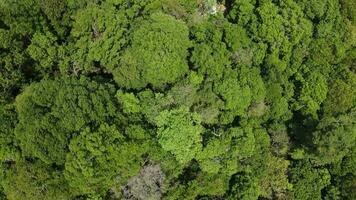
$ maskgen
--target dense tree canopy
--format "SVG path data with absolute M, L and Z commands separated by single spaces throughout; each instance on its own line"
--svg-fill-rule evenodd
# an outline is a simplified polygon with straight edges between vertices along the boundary
M 118 67 L 113 72 L 114 78 L 120 86 L 128 88 L 142 88 L 150 84 L 154 87 L 157 88 L 161 87 L 168 83 L 173 83 L 187 73 L 188 69 L 188 65 L 186 59 L 188 52 L 187 50 L 190 45 L 188 28 L 183 22 L 178 20 L 171 16 L 161 13 L 154 13 L 146 20 L 144 20 L 136 25 L 139 28 L 132 30 L 131 46 L 127 48 L 123 54 Z
M 219 199 L 244 200 L 270 199 L 287 200 L 356 200 L 356 5 L 354 0 L 0 0 L 0 200 L 114 200 L 118 199 L 141 200 Z

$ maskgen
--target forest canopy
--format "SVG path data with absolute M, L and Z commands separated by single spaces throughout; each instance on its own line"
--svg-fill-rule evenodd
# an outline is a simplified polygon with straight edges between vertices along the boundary
M 0 0 L 0 200 L 207 200 L 356 200 L 356 5 L 355 0 Z

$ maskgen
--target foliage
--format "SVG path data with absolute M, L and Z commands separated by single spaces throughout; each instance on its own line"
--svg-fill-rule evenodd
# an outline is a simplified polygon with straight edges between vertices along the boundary
M 41 33 L 35 33 L 31 41 L 31 45 L 27 48 L 27 50 L 32 59 L 38 62 L 38 71 L 39 71 L 45 75 L 46 74 L 50 74 L 50 72 L 54 71 L 53 67 L 57 65 L 64 53 L 64 49 L 58 46 L 56 42 L 56 37 L 48 31 L 47 35 L 45 35 Z
M 176 159 L 183 164 L 185 164 L 195 157 L 197 153 L 201 150 L 202 144 L 201 145 L 202 139 L 201 135 L 204 129 L 201 125 L 199 116 L 195 113 L 190 113 L 187 107 L 181 107 L 181 108 L 170 110 L 165 110 L 160 113 L 156 118 L 156 124 L 158 128 L 157 133 L 158 141 L 164 150 L 168 151 L 175 155 Z
M 19 122 L 16 127 L 15 134 L 24 155 L 39 158 L 44 162 L 62 164 L 65 162 L 65 158 L 68 148 L 69 140 L 81 131 L 88 125 L 97 126 L 106 121 L 115 121 L 114 117 L 117 116 L 117 102 L 114 96 L 115 90 L 112 85 L 106 84 L 102 85 L 84 78 L 79 79 L 71 78 L 63 78 L 55 80 L 44 80 L 39 83 L 32 84 L 20 95 L 16 99 L 16 108 L 18 115 Z
M 318 169 L 312 167 L 309 161 L 298 161 L 291 169 L 291 175 L 292 173 L 291 182 L 293 184 L 293 188 L 292 195 L 293 199 L 321 199 L 321 190 L 325 187 L 330 184 L 330 175 L 327 169 Z
M 142 88 L 150 84 L 154 87 L 157 88 L 164 86 L 164 84 L 173 83 L 187 73 L 188 67 L 186 59 L 187 55 L 187 50 L 190 45 L 187 26 L 181 21 L 175 19 L 171 16 L 160 13 L 156 13 L 151 15 L 149 19 L 139 24 L 137 29 L 133 31 L 131 46 L 124 52 L 120 62 L 120 66 L 113 71 L 114 77 L 118 85 L 129 88 Z M 151 53 L 155 51 L 155 55 Z
M 64 178 L 62 172 L 57 169 L 46 164 L 38 160 L 30 162 L 23 160 L 15 163 L 17 165 L 12 166 L 7 170 L 3 179 L 2 180 L 2 186 L 7 199 L 11 200 L 22 199 L 26 199 L 53 200 L 57 199 L 62 200 L 69 199 L 71 196 L 67 183 Z
M 170 200 L 183 199 L 191 200 L 202 199 L 297 199 L 354 200 L 356 196 L 356 115 L 356 5 L 353 0 L 98 0 L 1 0 L 0 5 L 0 199 L 18 200 L 27 199 L 80 199 L 166 199 Z
M 352 113 L 348 115 L 341 115 L 336 118 L 328 118 L 328 117 L 321 119 L 316 131 L 313 135 L 313 141 L 315 145 L 316 149 L 317 159 L 322 162 L 329 163 L 335 163 L 340 162 L 342 158 L 349 154 L 351 149 L 355 145 L 354 142 L 356 139 L 356 130 L 355 115 L 352 111 Z
M 19 151 L 16 146 L 16 139 L 14 134 L 14 130 L 17 122 L 17 118 L 15 110 L 13 105 L 11 104 L 5 104 L 0 107 L 0 122 L 1 120 L 0 127 L 0 160 L 1 162 L 6 161 L 16 160 L 17 159 L 19 155 Z
M 231 181 L 233 184 L 230 189 L 230 194 L 228 198 L 229 199 L 233 199 L 250 200 L 257 199 L 259 195 L 259 189 L 257 181 L 252 177 L 248 175 L 242 174 L 238 174 L 233 176 Z
M 78 192 L 78 194 L 104 194 L 113 184 L 116 179 L 124 179 L 137 172 L 140 166 L 140 149 L 137 145 L 123 141 L 126 139 L 117 130 L 115 126 L 110 126 L 106 124 L 101 124 L 97 131 L 90 130 L 89 128 L 85 128 L 78 136 L 72 139 L 69 145 L 69 152 L 66 157 L 64 175 L 70 186 Z

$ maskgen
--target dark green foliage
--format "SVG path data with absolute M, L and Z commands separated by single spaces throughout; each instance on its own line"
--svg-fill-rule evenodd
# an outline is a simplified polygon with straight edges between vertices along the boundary
M 216 93 L 224 100 L 225 104 L 223 109 L 228 111 L 226 116 L 221 116 L 224 118 L 220 121 L 223 123 L 231 123 L 236 116 L 242 116 L 246 115 L 247 108 L 253 104 L 251 103 L 258 103 L 264 100 L 265 96 L 265 89 L 263 81 L 259 74 L 259 71 L 256 69 L 249 69 L 246 67 L 242 67 L 238 70 L 225 70 L 224 74 L 221 81 L 217 82 L 215 87 L 213 89 L 215 93 Z
M 302 113 L 306 115 L 310 114 L 311 115 L 316 116 L 316 113 L 320 108 L 321 103 L 325 100 L 327 93 L 327 86 L 325 77 L 320 73 L 318 72 L 314 72 L 314 73 L 307 75 L 306 79 L 302 81 L 301 85 L 303 85 L 300 92 L 300 95 L 296 104 L 297 110 L 301 110 Z
M 230 65 L 229 57 L 229 53 L 227 49 L 226 45 L 223 41 L 223 33 L 220 27 L 212 23 L 199 23 L 192 28 L 192 34 L 194 37 L 193 53 L 192 51 L 191 61 L 194 65 L 193 67 L 198 70 L 200 74 L 206 75 L 212 78 L 221 78 L 225 69 Z M 223 24 L 219 25 L 222 26 Z
M 348 115 L 341 115 L 335 118 L 331 117 L 322 118 L 316 130 L 313 135 L 313 142 L 316 146 L 317 160 L 323 163 L 335 163 L 340 162 L 342 158 L 349 154 L 351 149 L 355 146 L 356 134 L 356 117 L 354 111 Z
M 104 122 L 113 123 L 118 115 L 117 108 L 117 102 L 115 98 L 115 89 L 112 85 L 93 82 L 85 78 L 78 79 L 72 78 L 64 78 L 55 80 L 44 80 L 39 83 L 33 84 L 24 90 L 24 91 L 16 100 L 16 106 L 19 122 L 16 127 L 15 133 L 23 152 L 27 156 L 33 156 L 40 159 L 44 162 L 51 163 L 63 164 L 65 160 L 65 156 L 68 150 L 69 140 L 74 136 L 80 133 L 87 125 L 98 126 Z
M 45 35 L 41 33 L 35 33 L 32 38 L 31 43 L 27 49 L 28 54 L 30 55 L 32 59 L 38 63 L 38 66 L 36 66 L 37 70 L 43 74 L 45 76 L 51 73 L 56 70 L 55 68 L 58 63 L 60 60 L 64 55 L 65 50 L 56 43 L 56 39 L 57 40 L 55 36 L 49 32 L 48 31 Z
M 356 97 L 356 93 L 354 89 L 356 86 L 356 75 L 348 70 L 347 70 L 340 76 L 344 78 L 342 79 L 337 79 L 333 80 L 330 84 L 328 93 L 327 97 L 324 102 L 323 111 L 327 114 L 331 115 L 335 115 L 347 112 L 351 110 L 351 109 L 355 107 Z M 334 105 L 339 105 L 337 106 Z
M 30 37 L 39 27 L 43 20 L 41 17 L 36 17 L 39 13 L 39 9 L 32 0 L 26 0 L 24 1 L 12 1 L 14 2 L 5 1 L 1 2 L 0 7 L 0 58 L 1 56 L 0 65 L 0 100 L 1 102 L 10 100 L 17 95 L 17 91 L 26 80 L 26 74 L 31 72 L 31 66 L 26 66 L 29 59 L 25 52 L 26 47 Z
M 47 165 L 40 161 L 36 161 L 30 162 L 24 160 L 19 162 L 8 168 L 2 180 L 2 186 L 6 195 L 6 198 L 10 200 L 25 199 L 53 200 L 64 200 L 69 199 L 71 195 L 68 189 L 69 189 L 61 171 L 57 170 L 57 169 Z
M 175 19 L 171 16 L 160 13 L 156 13 L 151 15 L 148 20 L 138 24 L 138 28 L 133 32 L 131 45 L 124 53 L 120 62 L 120 66 L 113 71 L 114 78 L 119 85 L 128 88 L 142 88 L 150 84 L 155 88 L 159 88 L 169 83 L 173 83 L 187 73 L 188 69 L 186 58 L 188 54 L 187 50 L 190 45 L 187 26 L 181 21 Z
M 355 14 L 356 10 L 356 6 L 355 2 L 348 0 L 341 0 L 340 2 L 341 6 L 342 12 L 341 12 L 346 19 L 350 20 L 353 25 L 355 25 L 356 21 L 356 17 Z
M 226 132 L 219 130 L 213 132 L 214 136 L 218 136 L 220 138 L 212 138 L 205 146 L 198 156 L 198 160 L 202 171 L 213 174 L 224 173 L 228 174 L 230 176 L 235 173 L 238 169 L 238 165 L 236 165 L 236 162 L 247 158 L 253 155 L 255 150 L 255 139 L 251 129 L 244 130 L 236 128 L 232 128 Z
M 143 200 L 265 199 L 288 200 L 356 200 L 356 5 L 354 0 L 1 0 L 0 5 L 0 200 L 85 200 L 113 200 L 120 199 Z
M 14 130 L 17 122 L 17 118 L 15 110 L 13 105 L 11 104 L 3 104 L 5 105 L 1 105 L 0 110 L 0 162 L 17 160 L 19 152 L 16 146 L 16 139 L 14 134 Z
M 140 162 L 141 148 L 136 144 L 129 142 L 125 142 L 125 137 L 117 130 L 115 126 L 110 126 L 106 124 L 101 124 L 97 131 L 90 130 L 90 128 L 85 129 L 76 137 L 72 139 L 69 145 L 69 152 L 66 157 L 66 159 L 64 175 L 70 186 L 74 188 L 75 194 L 104 194 L 113 185 L 115 180 L 120 179 L 124 179 L 137 173 L 141 163 Z
M 40 7 L 42 11 L 45 15 L 48 20 L 50 20 L 51 25 L 58 34 L 59 36 L 64 37 L 64 33 L 65 35 L 67 31 L 67 26 L 69 26 L 69 16 L 67 6 L 67 1 L 65 0 L 40 0 L 36 2 Z
M 290 169 L 291 177 L 291 182 L 293 185 L 292 198 L 297 200 L 308 199 L 321 199 L 321 190 L 325 187 L 330 184 L 330 175 L 327 169 L 313 168 L 309 161 L 299 161 Z
M 61 67 L 63 71 L 69 71 L 75 74 L 82 72 L 87 73 L 102 70 L 104 65 L 107 69 L 112 69 L 118 62 L 119 57 L 119 52 L 126 43 L 125 35 L 127 30 L 128 22 L 122 10 L 116 10 L 112 5 L 100 5 L 90 4 L 84 8 L 75 13 L 73 26 L 71 30 L 72 42 L 68 44 L 67 48 L 70 54 L 65 60 L 66 61 Z
M 230 189 L 230 193 L 227 199 L 235 199 L 248 200 L 252 200 L 257 199 L 259 195 L 259 191 L 258 182 L 252 177 L 248 175 L 244 174 L 237 174 L 232 177 Z

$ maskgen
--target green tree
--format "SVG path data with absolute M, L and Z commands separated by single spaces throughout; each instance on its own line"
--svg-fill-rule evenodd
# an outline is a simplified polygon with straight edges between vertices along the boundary
M 120 67 L 115 68 L 113 71 L 114 78 L 118 85 L 128 88 L 142 88 L 150 84 L 155 88 L 160 88 L 166 84 L 173 83 L 185 75 L 188 71 L 188 65 L 186 59 L 190 45 L 188 28 L 185 23 L 168 15 L 160 13 L 155 13 L 150 16 L 149 19 L 143 21 L 136 26 L 138 26 L 133 32 L 131 42 L 131 46 L 124 52 L 120 62 Z
M 69 54 L 66 58 L 65 62 L 62 63 L 61 68 L 62 71 L 77 74 L 81 72 L 85 74 L 97 72 L 101 70 L 106 72 L 110 69 L 112 69 L 118 64 L 119 60 L 120 51 L 127 42 L 126 35 L 129 21 L 127 19 L 123 10 L 116 10 L 114 6 L 104 3 L 102 5 L 90 4 L 84 8 L 75 13 L 73 26 L 71 30 L 71 37 L 73 41 L 67 45 L 68 53 Z
M 247 115 L 247 109 L 254 103 L 263 101 L 265 97 L 265 89 L 263 81 L 260 75 L 258 69 L 250 69 L 246 67 L 242 67 L 238 70 L 225 70 L 224 75 L 220 81 L 216 81 L 213 88 L 214 92 L 218 94 L 225 102 L 225 106 L 222 108 L 228 112 L 222 114 L 221 123 L 226 123 L 227 124 L 232 122 L 236 116 L 243 116 Z
M 53 80 L 44 80 L 38 83 L 35 83 L 26 88 L 23 93 L 16 98 L 16 108 L 18 115 L 19 122 L 16 127 L 15 132 L 16 137 L 19 141 L 19 145 L 22 151 L 26 156 L 30 156 L 38 158 L 47 163 L 63 164 L 64 163 L 69 141 L 70 139 L 88 125 L 97 126 L 103 122 L 114 122 L 118 120 L 119 113 L 117 112 L 118 103 L 115 97 L 115 88 L 109 84 L 99 84 L 82 77 L 81 79 L 69 78 L 64 78 Z
M 353 0 L 112 0 L 0 0 L 0 199 L 136 199 L 296 199 L 355 200 L 356 182 L 356 135 L 355 118 L 356 26 L 355 4 Z
M 339 79 L 336 79 L 332 84 L 328 92 L 327 98 L 326 99 L 323 105 L 323 111 L 328 114 L 332 114 L 336 115 L 337 114 L 346 112 L 355 105 L 356 99 L 356 93 L 354 89 L 353 89 L 356 85 L 356 80 L 355 78 L 353 82 L 346 82 Z
M 295 104 L 297 110 L 301 110 L 305 115 L 309 114 L 315 117 L 317 116 L 317 111 L 319 110 L 322 103 L 326 98 L 326 97 L 328 90 L 325 76 L 324 76 L 319 72 L 313 72 L 309 74 L 308 75 L 302 83 L 302 86 L 299 97 L 296 103 Z
M 354 142 L 356 139 L 356 130 L 355 115 L 353 112 L 348 115 L 341 115 L 337 117 L 326 117 L 320 120 L 317 129 L 313 134 L 313 142 L 316 148 L 316 160 L 323 164 L 337 162 L 342 161 L 343 157 L 349 154 L 351 150 L 354 146 Z
M 35 79 L 37 75 L 32 67 L 30 58 L 26 53 L 26 48 L 28 45 L 30 39 L 36 30 L 45 29 L 43 30 L 48 30 L 47 24 L 46 24 L 44 19 L 41 15 L 39 7 L 33 0 L 26 0 L 22 1 L 2 1 L 0 4 L 0 49 L 0 102 L 9 101 L 13 100 L 18 93 L 18 91 L 23 85 L 25 83 L 32 79 Z
M 1 181 L 2 186 L 3 186 L 6 199 L 10 200 L 27 199 L 50 200 L 63 200 L 70 199 L 74 195 L 70 193 L 68 184 L 64 178 L 62 172 L 54 167 L 47 165 L 39 160 L 29 161 L 22 160 L 17 162 L 7 169 L 5 174 Z
M 341 10 L 344 17 L 343 18 L 350 20 L 352 23 L 353 24 L 355 25 L 356 21 L 356 15 L 354 14 L 356 11 L 356 6 L 354 2 L 349 0 L 341 0 L 340 2 L 341 6 Z
M 44 33 L 46 34 L 36 32 L 33 36 L 31 42 L 31 46 L 30 44 L 27 50 L 27 51 L 31 58 L 37 62 L 39 66 L 36 70 L 43 74 L 43 76 L 49 75 L 54 71 L 54 67 L 59 63 L 64 56 L 65 52 L 64 48 L 58 45 L 56 41 L 57 40 L 55 36 L 49 32 Z
M 196 157 L 197 153 L 201 150 L 202 146 L 202 134 L 204 130 L 200 123 L 201 123 L 199 115 L 195 113 L 191 113 L 187 107 L 181 107 L 176 109 L 168 110 L 164 110 L 156 117 L 155 122 L 158 128 L 157 133 L 158 141 L 164 150 L 172 153 L 181 164 L 186 164 L 191 160 Z
M 313 168 L 310 162 L 306 160 L 296 161 L 293 165 L 289 170 L 291 175 L 290 180 L 293 185 L 293 189 L 291 193 L 292 197 L 297 200 L 308 199 L 322 199 L 321 194 L 321 190 L 330 184 L 330 175 L 327 169 L 323 168 Z
M 235 174 L 230 181 L 230 183 L 229 194 L 228 199 L 233 199 L 250 200 L 254 200 L 258 199 L 259 194 L 259 190 L 258 181 L 252 176 L 248 174 Z
M 69 9 L 67 7 L 67 1 L 65 0 L 40 0 L 36 2 L 38 3 L 42 11 L 50 21 L 51 25 L 52 25 L 58 34 L 59 36 L 63 37 L 66 33 L 68 30 L 68 26 L 70 25 L 69 18 L 70 20 L 69 12 L 68 14 Z
M 222 77 L 224 70 L 228 68 L 231 64 L 229 58 L 230 55 L 227 49 L 226 45 L 223 41 L 223 32 L 222 28 L 225 21 L 221 19 L 222 21 L 220 27 L 212 23 L 205 22 L 197 24 L 191 28 L 191 33 L 193 37 L 193 50 L 190 59 L 193 64 L 193 69 L 195 69 L 200 73 L 198 74 L 207 75 L 211 79 L 218 79 Z
M 122 105 L 123 109 L 123 112 L 127 114 L 131 113 L 135 113 L 140 112 L 140 107 L 139 103 L 140 103 L 138 98 L 132 93 L 125 93 L 120 90 L 117 92 L 117 96 L 119 100 L 119 101 Z
M 239 129 L 241 128 L 231 128 L 225 132 L 222 130 L 215 130 L 210 133 L 217 137 L 216 138 L 212 138 L 208 141 L 206 143 L 201 152 L 198 154 L 197 159 L 200 165 L 202 171 L 211 174 L 223 174 L 229 176 L 237 172 L 239 167 L 237 163 L 241 160 L 246 159 L 252 156 L 255 152 L 255 138 L 251 128 Z
M 4 105 L 0 105 L 0 162 L 9 162 L 17 160 L 19 156 L 19 150 L 16 145 L 16 140 L 15 136 L 14 131 L 17 121 L 17 117 L 15 109 L 13 104 L 6 104 Z
M 64 175 L 75 194 L 104 194 L 118 179 L 122 182 L 139 171 L 141 162 L 139 161 L 142 154 L 142 149 L 136 144 L 125 141 L 125 137 L 118 131 L 115 126 L 110 126 L 107 124 L 101 124 L 97 130 L 93 130 L 89 128 L 85 128 L 79 135 L 71 140 L 69 146 L 69 152 L 66 157 Z

